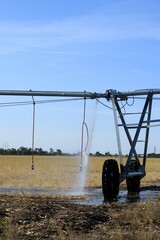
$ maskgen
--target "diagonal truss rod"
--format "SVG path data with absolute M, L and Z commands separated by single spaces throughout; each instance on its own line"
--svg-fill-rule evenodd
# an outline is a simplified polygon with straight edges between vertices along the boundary
M 133 142 L 128 129 L 127 126 L 126 122 L 124 118 L 120 107 L 118 103 L 117 98 L 114 99 L 117 110 L 119 114 L 119 116 L 121 120 L 123 126 L 127 137 L 129 142 L 130 146 L 132 146 Z M 135 149 L 135 147 L 133 151 L 136 161 L 139 163 L 139 160 Z
M 135 151 L 135 147 L 139 136 L 139 132 L 140 133 L 143 122 L 148 106 L 149 102 L 151 98 L 151 97 L 150 93 L 147 97 L 142 113 L 140 119 L 135 135 L 134 139 L 133 140 L 131 148 L 129 154 L 128 158 L 129 162 L 128 160 L 126 164 L 126 169 L 128 169 L 129 165 L 132 155 Z
M 114 97 L 114 102 L 118 113 L 122 123 L 122 125 L 118 125 L 116 126 L 123 126 L 124 129 L 130 145 L 130 149 L 128 157 L 125 166 L 122 168 L 121 166 L 121 172 L 120 181 L 123 181 L 129 173 L 129 164 L 130 166 L 132 156 L 134 155 L 136 161 L 139 167 L 139 173 L 137 173 L 141 175 L 141 179 L 144 175 L 145 177 L 145 168 L 147 152 L 149 135 L 150 126 L 151 120 L 152 102 L 153 98 L 153 94 L 152 93 L 148 93 L 144 105 L 138 124 L 136 128 L 136 130 L 133 140 L 131 137 L 130 133 L 128 129 L 129 128 L 123 116 L 123 114 L 120 107 L 118 102 L 117 97 Z M 143 126 L 146 128 L 144 150 L 143 159 L 143 163 L 141 166 L 140 161 L 138 155 L 135 148 L 138 141 L 138 138 L 141 130 L 144 123 L 146 123 L 146 126 Z M 144 119 L 147 112 L 147 119 L 145 122 Z

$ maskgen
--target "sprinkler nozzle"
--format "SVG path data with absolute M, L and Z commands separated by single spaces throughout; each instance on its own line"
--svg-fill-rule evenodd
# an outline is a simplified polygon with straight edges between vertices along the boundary
M 82 163 L 80 166 L 80 172 L 82 172 L 83 168 L 82 167 Z
M 32 164 L 31 169 L 32 170 L 34 170 L 34 164 Z

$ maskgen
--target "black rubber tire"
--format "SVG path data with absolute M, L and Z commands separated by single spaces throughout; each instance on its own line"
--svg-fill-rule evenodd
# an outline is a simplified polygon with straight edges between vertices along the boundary
M 119 192 L 119 170 L 118 165 L 116 160 L 112 159 L 109 159 L 105 161 L 103 165 L 102 176 L 102 189 L 104 197 L 104 200 L 113 200 L 117 199 Z
M 140 189 L 140 176 L 131 176 L 133 177 L 126 178 L 126 182 L 127 186 L 128 194 L 137 193 L 139 193 Z M 138 171 L 138 165 L 135 160 L 131 160 L 131 163 L 129 167 L 130 171 Z

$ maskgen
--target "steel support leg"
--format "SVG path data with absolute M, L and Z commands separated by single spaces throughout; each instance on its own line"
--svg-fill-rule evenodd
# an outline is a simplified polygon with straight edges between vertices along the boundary
M 151 93 L 150 95 L 149 93 L 145 102 L 141 117 L 140 116 L 140 120 L 136 131 L 135 136 L 133 140 L 131 148 L 129 154 L 126 164 L 125 169 L 125 171 L 128 175 L 128 170 L 129 166 L 132 156 L 135 151 L 135 147 L 140 133 L 144 119 L 148 106 L 152 97 Z

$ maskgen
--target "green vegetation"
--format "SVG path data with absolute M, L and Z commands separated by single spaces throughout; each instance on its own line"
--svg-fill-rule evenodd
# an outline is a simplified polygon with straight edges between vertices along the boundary
M 55 152 L 51 147 L 49 151 L 44 150 L 41 148 L 35 148 L 33 152 L 32 149 L 33 148 L 29 148 L 22 146 L 21 147 L 17 149 L 13 148 L 9 149 L 0 148 L 0 155 L 32 155 L 32 154 L 40 156 L 50 155 L 54 156 L 58 155 L 56 156 L 65 155 L 70 155 L 66 153 L 61 153 L 63 152 L 59 149 L 58 148 Z
M 80 152 L 76 153 L 66 153 L 59 149 L 54 150 L 53 148 L 50 148 L 49 151 L 45 150 L 41 148 L 35 148 L 34 151 L 30 148 L 22 146 L 21 145 L 18 149 L 14 148 L 0 148 L 0 155 L 29 155 L 29 156 L 33 154 L 37 156 L 75 156 L 80 155 Z M 109 151 L 104 153 L 104 154 L 98 151 L 94 152 L 96 153 L 89 153 L 89 156 L 92 157 L 118 157 L 118 155 L 116 154 L 111 154 Z M 148 153 L 147 157 L 150 158 L 160 158 L 160 153 Z M 128 155 L 123 156 L 126 158 Z
M 74 154 L 68 153 L 63 153 L 61 149 L 57 149 L 55 150 L 52 148 L 49 149 L 49 151 L 44 150 L 41 148 L 35 148 L 33 152 L 32 148 L 29 148 L 22 146 L 17 149 L 13 148 L 9 148 L 5 149 L 6 148 L 0 148 L 0 155 L 32 155 L 34 152 L 34 155 L 41 156 L 61 156 L 61 155 L 65 156 L 80 155 L 80 153 L 79 152 Z M 103 154 L 98 151 L 97 150 L 95 154 L 91 153 L 88 155 L 93 156 L 99 157 L 106 156 L 112 156 L 110 152 L 105 152 L 107 153 Z

